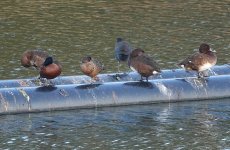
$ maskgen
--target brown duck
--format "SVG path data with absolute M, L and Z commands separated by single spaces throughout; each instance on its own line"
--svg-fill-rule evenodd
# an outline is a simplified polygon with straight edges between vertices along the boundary
M 198 78 L 204 77 L 203 76 L 203 71 L 210 69 L 211 67 L 215 65 L 217 61 L 217 57 L 215 51 L 212 50 L 208 44 L 204 43 L 202 44 L 201 44 L 199 48 L 199 52 L 197 52 L 192 55 L 188 57 L 178 64 L 179 65 L 187 70 L 193 70 L 198 72 Z
M 52 57 L 48 56 L 50 57 L 47 57 L 45 61 L 41 67 L 40 70 L 40 77 L 43 78 L 49 79 L 53 79 L 55 78 L 61 74 L 62 68 L 60 64 L 58 64 L 60 63 L 56 61 L 54 62 Z
M 147 55 L 145 54 L 144 50 L 143 50 L 139 48 L 135 49 L 131 52 L 128 63 L 130 68 L 133 70 L 137 71 L 141 76 L 141 81 L 143 81 L 143 77 L 146 77 L 147 83 L 148 81 L 148 77 L 152 75 L 160 73 L 161 71 L 157 63 Z
M 27 68 L 30 67 L 34 67 L 39 71 L 40 75 L 41 78 L 52 79 L 60 75 L 62 70 L 62 68 L 59 62 L 57 61 L 53 61 L 53 59 L 47 52 L 38 50 L 29 50 L 24 52 L 21 58 L 21 65 Z
M 45 59 L 50 55 L 47 52 L 38 50 L 29 50 L 25 51 L 22 55 L 21 60 L 21 65 L 27 68 L 30 67 L 34 67 L 38 70 L 39 70 L 45 61 Z
M 93 80 L 97 81 L 100 79 L 97 76 L 103 69 L 104 71 L 104 67 L 102 63 L 95 59 L 94 60 L 91 56 L 87 56 L 83 58 L 82 59 L 82 63 L 81 61 L 80 67 L 81 71 L 86 75 L 92 78 Z

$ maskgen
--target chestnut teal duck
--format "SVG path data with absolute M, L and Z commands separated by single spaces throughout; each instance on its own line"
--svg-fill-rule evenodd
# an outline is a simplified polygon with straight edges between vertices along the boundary
M 62 70 L 62 68 L 59 62 L 58 61 L 54 61 L 53 59 L 47 52 L 39 50 L 28 50 L 24 52 L 21 58 L 21 65 L 27 68 L 30 67 L 34 67 L 38 70 L 40 74 L 40 78 L 52 79 L 60 75 Z
M 86 75 L 90 77 L 95 81 L 97 81 L 100 79 L 96 76 L 103 70 L 104 70 L 104 66 L 101 62 L 96 59 L 92 58 L 91 56 L 87 56 L 83 58 L 82 59 L 82 63 L 81 61 L 80 67 L 81 71 Z

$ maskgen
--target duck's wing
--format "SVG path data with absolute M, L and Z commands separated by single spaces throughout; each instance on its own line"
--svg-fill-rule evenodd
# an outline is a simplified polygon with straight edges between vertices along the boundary
M 80 66 L 81 71 L 86 75 L 90 75 L 94 70 L 95 69 L 95 65 L 91 62 L 86 62 L 88 63 L 82 63 Z
M 37 51 L 33 51 L 33 53 L 31 61 L 32 67 L 33 65 L 36 69 L 40 69 L 42 66 L 46 58 L 50 56 L 49 55 L 47 52 L 43 51 L 35 50 Z
M 142 56 L 138 56 L 137 61 L 139 61 L 141 63 L 152 67 L 153 69 L 154 70 L 158 72 L 161 72 L 161 70 L 158 63 L 151 57 L 146 55 L 140 55 Z
M 92 59 L 92 62 L 95 66 L 96 67 L 100 69 L 100 70 L 104 70 L 105 68 L 103 63 L 97 59 Z
M 184 69 L 193 70 L 199 70 L 199 66 L 203 65 L 203 64 L 207 63 L 208 60 L 206 59 L 207 57 L 207 55 L 202 53 L 198 53 L 198 52 L 190 56 L 185 59 L 178 64 L 179 65 L 182 67 L 186 68 Z

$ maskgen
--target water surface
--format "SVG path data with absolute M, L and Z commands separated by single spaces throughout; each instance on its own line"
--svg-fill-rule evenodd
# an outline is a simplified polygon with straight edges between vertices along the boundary
M 116 37 L 122 37 L 131 43 L 133 47 L 138 47 L 142 48 L 149 54 L 153 56 L 160 64 L 162 69 L 169 68 L 176 68 L 175 64 L 193 52 L 203 42 L 207 42 L 214 49 L 218 52 L 218 64 L 229 63 L 229 43 L 230 33 L 229 29 L 230 21 L 230 4 L 228 0 L 216 1 L 215 0 L 205 1 L 192 0 L 187 2 L 181 0 L 169 1 L 148 1 L 150 0 L 136 1 L 131 0 L 123 1 L 105 1 L 101 0 L 95 1 L 90 0 L 82 1 L 66 1 L 58 0 L 52 1 L 34 0 L 26 1 L 16 0 L 14 1 L 0 1 L 0 49 L 1 53 L 0 58 L 0 67 L 1 79 L 24 78 L 37 75 L 37 71 L 25 69 L 20 66 L 20 56 L 25 50 L 32 49 L 42 49 L 47 51 L 58 59 L 63 64 L 63 75 L 77 75 L 82 73 L 79 70 L 79 62 L 83 56 L 90 55 L 99 59 L 105 64 L 106 68 L 105 73 L 117 71 L 114 56 L 114 45 Z M 129 70 L 125 63 L 122 68 L 123 71 Z
M 178 0 L 156 0 L 152 1 L 148 0 L 138 1 L 134 0 L 118 1 L 104 0 L 87 0 L 83 1 L 73 0 L 64 1 L 60 0 L 45 1 L 41 0 L 13 0 L 9 1 L 0 1 L 0 69 L 1 79 L 27 78 L 37 76 L 37 71 L 32 69 L 26 69 L 20 66 L 20 56 L 27 49 L 41 49 L 47 51 L 58 59 L 63 65 L 63 75 L 78 75 L 82 74 L 79 70 L 79 61 L 83 56 L 88 55 L 98 58 L 106 65 L 104 73 L 117 72 L 113 49 L 116 37 L 122 37 L 131 43 L 133 47 L 138 47 L 142 48 L 159 62 L 162 69 L 175 68 L 176 63 L 195 51 L 202 42 L 206 42 L 218 52 L 218 64 L 229 63 L 230 35 L 230 4 L 228 0 L 217 1 L 213 0 L 206 1 L 192 0 L 188 1 Z M 65 111 L 29 114 L 0 116 L 0 142 L 0 149 L 126 149 L 202 149 L 230 149 L 230 100 L 218 100 L 198 102 L 146 105 Z M 124 63 L 121 69 L 127 72 L 128 68 Z
M 217 100 L 198 102 L 187 102 L 168 104 L 162 104 L 130 106 L 90 109 L 77 110 L 58 112 L 27 114 L 4 116 L 0 117 L 1 124 L 0 129 L 1 134 L 0 139 L 1 148 L 18 149 L 29 149 L 33 148 L 38 149 L 105 149 L 194 149 L 230 149 L 230 99 L 225 100 Z

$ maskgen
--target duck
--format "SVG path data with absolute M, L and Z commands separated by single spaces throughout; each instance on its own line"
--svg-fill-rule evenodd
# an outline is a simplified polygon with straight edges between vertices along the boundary
M 115 57 L 118 62 L 118 72 L 120 72 L 120 63 L 123 62 L 124 62 L 124 63 L 128 61 L 129 56 L 132 50 L 130 43 L 129 43 L 122 38 L 120 37 L 119 36 L 116 40 L 115 46 L 114 51 L 115 49 Z
M 31 67 L 35 67 L 38 71 L 40 69 L 43 64 L 45 60 L 49 55 L 47 52 L 39 50 L 29 50 L 25 51 L 22 55 L 21 60 L 21 64 L 22 66 L 27 68 Z
M 161 73 L 161 70 L 159 66 L 156 61 L 155 61 L 149 56 L 145 54 L 144 50 L 140 48 L 137 48 L 131 51 L 128 62 L 129 67 L 134 71 L 138 72 L 141 76 L 141 80 L 139 81 L 143 81 L 143 77 L 145 77 L 147 82 L 148 82 L 148 78 L 153 75 L 155 75 Z
M 88 76 L 92 78 L 92 81 L 97 81 L 100 79 L 96 76 L 103 70 L 104 70 L 104 66 L 101 62 L 96 59 L 91 57 L 92 56 L 85 56 L 84 58 L 83 56 L 80 66 L 80 68 L 82 72 L 83 73 Z
M 203 78 L 204 76 L 203 72 L 209 69 L 217 63 L 217 58 L 216 51 L 211 49 L 209 45 L 206 43 L 202 43 L 199 48 L 199 52 L 197 52 L 193 54 L 186 58 L 178 64 L 180 66 L 186 70 L 188 71 L 192 70 L 197 72 L 198 79 L 199 78 Z
M 39 78 L 53 79 L 60 75 L 62 70 L 62 67 L 59 62 L 55 60 L 54 62 L 53 58 L 47 52 L 39 50 L 27 50 L 22 54 L 21 61 L 21 65 L 26 68 L 33 67 L 37 69 L 40 75 Z
M 53 79 L 60 75 L 62 71 L 62 67 L 58 61 L 54 61 L 53 59 L 54 58 L 50 56 L 46 58 L 43 64 L 40 69 L 39 74 L 40 72 L 40 78 Z

